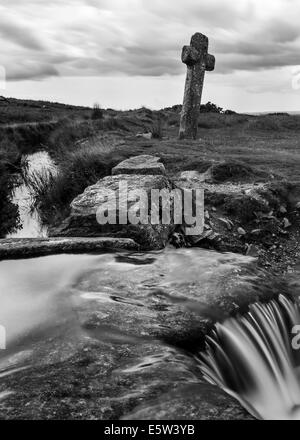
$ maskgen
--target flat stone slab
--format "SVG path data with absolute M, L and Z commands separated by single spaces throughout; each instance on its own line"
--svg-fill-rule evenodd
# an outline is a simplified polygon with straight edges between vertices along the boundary
M 115 250 L 130 250 L 132 251 L 139 250 L 139 245 L 131 239 L 123 238 L 100 237 L 98 238 L 87 238 L 69 237 L 67 238 L 36 238 L 4 239 L 0 240 L 0 260 L 9 259 L 29 258 L 54 254 L 71 253 L 80 253 L 99 252 Z
M 132 157 L 120 163 L 112 169 L 112 175 L 126 174 L 153 175 L 165 175 L 166 171 L 164 165 L 160 162 L 160 158 L 155 156 L 147 155 L 142 155 L 138 156 Z

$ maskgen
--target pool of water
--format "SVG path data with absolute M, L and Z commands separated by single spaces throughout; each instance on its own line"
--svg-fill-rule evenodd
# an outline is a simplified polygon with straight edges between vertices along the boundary
M 39 213 L 33 206 L 32 190 L 21 174 L 16 177 L 17 182 L 13 190 L 12 197 L 12 202 L 18 206 L 20 218 L 20 228 L 15 232 L 8 234 L 6 238 L 30 238 L 47 237 L 48 233 L 46 226 L 42 224 Z M 50 175 L 56 172 L 56 168 L 48 153 L 44 151 L 41 151 L 30 155 L 23 156 L 22 161 L 23 173 L 27 175 L 29 179 L 33 177 L 37 179 L 41 176 L 46 179 Z

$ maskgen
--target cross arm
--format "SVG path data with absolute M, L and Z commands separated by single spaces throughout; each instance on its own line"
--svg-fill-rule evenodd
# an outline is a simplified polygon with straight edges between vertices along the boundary
M 206 61 L 206 71 L 213 71 L 215 67 L 215 57 L 213 55 L 207 54 Z
M 200 58 L 198 50 L 192 46 L 184 46 L 182 50 L 182 62 L 187 65 L 189 66 L 193 66 L 194 65 L 198 62 Z

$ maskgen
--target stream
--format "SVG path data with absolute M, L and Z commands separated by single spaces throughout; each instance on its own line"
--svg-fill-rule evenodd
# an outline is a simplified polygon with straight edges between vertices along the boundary
M 161 252 L 137 253 L 116 252 L 97 255 L 59 255 L 30 259 L 0 262 L 0 324 L 6 329 L 6 350 L 0 350 L 0 399 L 2 407 L 12 395 L 18 394 L 17 383 L 12 378 L 34 367 L 67 362 L 78 352 L 78 347 L 98 341 L 113 352 L 127 347 L 136 354 L 129 356 L 131 363 L 119 367 L 125 375 L 134 375 L 157 367 L 166 369 L 166 378 L 172 375 L 173 361 L 184 373 L 186 383 L 193 384 L 204 380 L 234 397 L 256 418 L 269 419 L 300 419 L 300 381 L 299 377 L 300 355 L 291 346 L 293 328 L 300 324 L 300 312 L 292 296 L 292 288 L 278 292 L 277 298 L 265 304 L 257 300 L 243 316 L 229 317 L 239 298 L 247 297 L 247 292 L 263 293 L 266 285 L 260 281 L 265 275 L 253 268 L 253 259 L 237 254 L 225 254 L 197 248 L 179 249 L 168 248 Z M 23 229 L 8 237 L 31 238 L 47 236 L 47 229 L 42 225 L 37 211 L 31 209 L 32 200 L 29 188 L 23 183 L 15 189 L 14 200 L 19 206 Z M 29 173 L 38 173 L 55 167 L 46 153 L 37 153 L 26 158 Z M 207 322 L 216 324 L 205 337 Z M 155 353 L 144 350 L 149 344 L 153 345 Z M 200 349 L 202 340 L 206 340 L 206 350 Z M 272 280 L 268 287 L 272 290 Z
M 17 182 L 13 190 L 12 198 L 12 202 L 18 206 L 19 211 L 21 228 L 14 233 L 8 234 L 6 238 L 38 238 L 47 237 L 47 227 L 42 224 L 38 211 L 33 207 L 32 192 L 30 188 L 23 179 L 22 175 L 18 175 L 16 178 Z M 44 151 L 42 151 L 32 154 L 23 156 L 22 161 L 23 173 L 27 175 L 29 178 L 38 178 L 40 177 L 48 179 L 49 173 L 54 173 L 56 168 L 53 161 L 50 157 L 48 153 Z

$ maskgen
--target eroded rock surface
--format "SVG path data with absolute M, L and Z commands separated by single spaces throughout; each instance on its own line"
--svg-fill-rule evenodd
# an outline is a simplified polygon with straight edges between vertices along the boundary
M 126 165 L 123 161 L 118 171 L 128 172 L 132 166 L 130 174 L 118 174 L 101 179 L 96 184 L 89 187 L 71 203 L 71 215 L 60 226 L 51 231 L 51 236 L 74 236 L 89 237 L 108 236 L 130 238 L 134 240 L 144 249 L 161 249 L 165 247 L 174 229 L 174 224 L 162 224 L 161 219 L 159 224 L 152 224 L 150 219 L 152 198 L 151 197 L 151 190 L 173 190 L 173 183 L 163 174 L 164 166 L 157 161 L 160 159 L 150 156 L 141 156 L 129 160 Z M 125 209 L 126 218 L 129 211 L 138 205 L 138 212 L 147 211 L 148 222 L 135 224 L 127 220 L 120 222 L 120 210 Z M 114 220 L 104 224 L 98 223 L 97 212 L 105 205 L 106 212 L 115 213 Z M 139 199 L 140 189 L 147 194 L 147 200 Z M 108 194 L 114 194 L 113 198 L 108 199 Z
M 160 158 L 155 156 L 147 155 L 142 155 L 138 156 L 132 157 L 122 162 L 115 167 L 114 167 L 112 171 L 112 175 L 124 174 L 159 175 L 165 175 L 166 173 L 164 165 L 160 162 Z
M 24 305 L 19 336 L 9 343 L 9 351 L 1 353 L 0 369 L 3 374 L 0 384 L 1 407 L 0 414 L 1 419 L 150 419 L 244 419 L 251 418 L 236 401 L 217 388 L 204 383 L 193 354 L 204 348 L 204 338 L 215 321 L 246 308 L 255 299 L 267 299 L 276 294 L 276 288 L 265 289 L 263 279 L 255 279 L 250 258 L 231 254 L 221 255 L 210 251 L 195 249 L 174 251 L 170 250 L 145 254 L 129 253 L 108 254 L 97 256 L 63 256 L 19 262 L 13 262 L 15 272 L 19 274 L 18 264 L 22 264 L 22 269 L 33 281 L 28 291 L 20 278 L 20 297 L 13 297 L 17 302 Z M 36 298 L 34 311 L 25 306 L 28 298 Z M 72 267 L 76 276 L 63 283 L 63 274 L 69 274 Z M 3 262 L 2 270 L 8 272 L 10 262 Z M 45 289 L 42 298 L 39 288 L 42 281 Z M 39 277 L 34 276 L 37 264 L 40 268 Z M 42 272 L 48 278 L 43 281 Z M 270 280 L 265 280 L 265 284 L 270 285 Z

